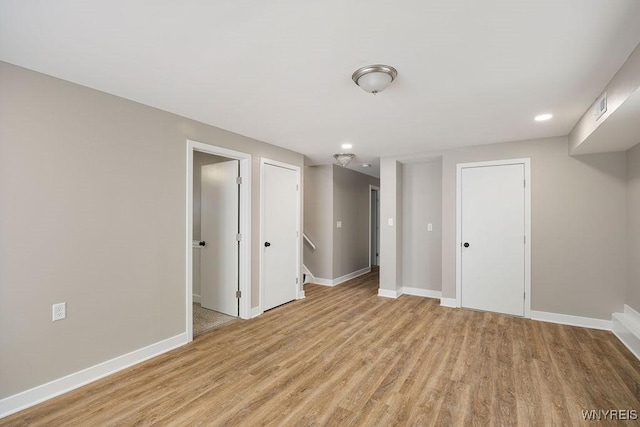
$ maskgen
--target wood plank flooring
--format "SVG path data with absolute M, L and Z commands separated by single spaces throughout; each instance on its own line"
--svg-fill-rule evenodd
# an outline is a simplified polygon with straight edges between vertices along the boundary
M 1 420 L 0 425 L 92 426 L 109 425 L 369 425 L 583 425 L 582 410 L 623 409 L 640 411 L 640 362 L 609 332 L 544 323 L 496 314 L 440 307 L 439 300 L 404 295 L 396 300 L 377 297 L 378 277 L 374 272 L 333 288 L 305 285 L 306 298 L 272 310 L 253 320 L 234 322 L 199 336 L 188 345 Z

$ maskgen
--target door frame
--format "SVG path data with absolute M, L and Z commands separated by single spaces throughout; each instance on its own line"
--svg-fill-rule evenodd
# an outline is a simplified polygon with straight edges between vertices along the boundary
M 270 165 L 290 169 L 296 171 L 296 183 L 297 187 L 296 202 L 296 227 L 297 231 L 296 240 L 296 275 L 297 279 L 296 288 L 296 298 L 301 299 L 305 297 L 301 275 L 301 259 L 302 243 L 301 220 L 301 194 L 302 190 L 301 185 L 301 168 L 294 165 L 269 159 L 263 157 L 260 160 L 260 240 L 259 245 L 260 249 L 259 254 L 259 283 L 260 303 L 257 314 L 263 313 L 264 289 L 264 253 L 263 249 L 264 235 L 264 200 L 265 196 L 264 191 L 264 173 L 266 165 Z
M 524 265 L 524 285 L 525 289 L 524 304 L 524 318 L 531 318 L 531 177 L 530 158 L 514 159 L 489 161 L 466 163 L 458 163 L 456 166 L 456 239 L 455 243 L 456 247 L 456 307 L 461 308 L 462 276 L 461 248 L 462 242 L 461 230 L 462 212 L 462 184 L 461 180 L 462 176 L 462 169 L 467 168 L 486 167 L 508 165 L 515 165 L 520 164 L 524 165 L 525 184 L 524 185 L 524 205 L 525 215 L 524 226 L 525 230 Z
M 379 213 L 380 213 L 379 199 L 380 201 L 380 187 L 369 184 L 369 189 L 369 249 L 369 266 L 370 270 L 372 266 L 372 259 L 371 255 L 372 251 L 372 232 L 371 234 L 372 226 L 372 208 L 371 210 L 372 202 L 372 192 L 375 190 L 377 193 L 378 201 L 376 202 L 377 208 L 377 213 L 378 227 L 380 223 Z M 379 249 L 379 227 L 377 230 L 377 244 Z M 379 265 L 379 259 L 380 261 L 379 250 L 378 252 L 378 267 Z
M 220 156 L 239 161 L 241 181 L 239 199 L 239 223 L 240 233 L 242 237 L 239 243 L 239 289 L 241 293 L 239 308 L 239 316 L 243 319 L 250 319 L 251 305 L 251 164 L 252 155 L 221 147 L 195 141 L 187 140 L 186 149 L 186 231 L 185 248 L 186 270 L 185 280 L 186 296 L 186 326 L 188 342 L 193 340 L 193 315 L 192 311 L 193 297 L 193 279 L 192 275 L 193 263 L 192 251 L 193 237 L 193 159 L 195 151 Z

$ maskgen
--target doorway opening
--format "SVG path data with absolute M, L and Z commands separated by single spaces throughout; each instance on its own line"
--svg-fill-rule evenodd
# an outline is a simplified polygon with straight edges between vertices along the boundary
M 369 264 L 370 268 L 379 266 L 380 238 L 380 187 L 370 185 L 369 198 Z
M 251 155 L 193 141 L 187 141 L 187 220 L 186 325 L 189 338 L 240 317 L 245 319 L 250 317 L 250 171 Z

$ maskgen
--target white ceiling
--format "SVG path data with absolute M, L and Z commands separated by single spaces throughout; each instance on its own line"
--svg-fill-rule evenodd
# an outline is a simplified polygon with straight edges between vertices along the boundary
M 352 142 L 357 163 L 374 162 L 380 156 L 567 134 L 640 41 L 640 1 L 634 0 L 394 0 L 257 1 L 227 0 L 138 1 L 4 0 L 0 2 L 0 59 L 303 153 L 315 164 L 331 163 L 342 142 Z M 376 97 L 364 92 L 350 80 L 353 70 L 374 63 L 392 64 L 400 72 L 396 81 Z M 553 120 L 541 124 L 532 120 L 535 114 L 553 112 Z M 378 168 L 356 169 L 374 174 Z

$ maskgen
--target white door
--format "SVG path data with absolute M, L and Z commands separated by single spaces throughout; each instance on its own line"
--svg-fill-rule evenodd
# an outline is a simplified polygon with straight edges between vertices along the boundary
M 522 316 L 524 315 L 525 267 L 525 169 L 523 164 L 507 164 L 506 165 L 479 167 L 463 167 L 461 173 L 461 306 L 470 308 Z
M 262 179 L 263 192 L 262 231 L 262 250 L 263 298 L 262 309 L 267 310 L 296 299 L 298 287 L 297 283 L 299 246 L 298 227 L 299 204 L 298 199 L 298 177 L 299 171 L 285 167 L 278 166 L 263 162 Z
M 239 162 L 234 160 L 202 166 L 201 205 L 201 239 L 205 242 L 205 246 L 201 249 L 200 271 L 201 291 L 201 306 L 215 311 L 234 316 L 238 316 L 238 301 L 235 294 L 238 289 L 238 245 L 237 236 L 239 228 L 239 190 L 237 180 L 239 173 Z

